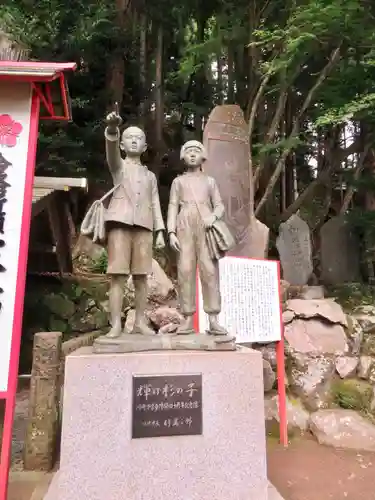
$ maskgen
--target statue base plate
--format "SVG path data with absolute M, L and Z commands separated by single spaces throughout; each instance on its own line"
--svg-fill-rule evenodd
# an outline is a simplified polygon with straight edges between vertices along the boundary
M 115 338 L 109 338 L 104 335 L 96 339 L 93 345 L 93 353 L 120 353 L 164 350 L 192 350 L 215 351 L 236 351 L 235 337 L 230 335 L 218 336 L 197 333 L 189 335 L 165 335 L 157 334 L 150 336 L 135 334 L 123 334 L 119 337 Z

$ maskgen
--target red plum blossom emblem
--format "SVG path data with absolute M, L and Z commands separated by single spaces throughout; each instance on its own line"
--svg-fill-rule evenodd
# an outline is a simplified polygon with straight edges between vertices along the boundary
M 21 123 L 14 121 L 10 115 L 4 114 L 0 116 L 0 146 L 12 147 L 16 146 L 18 137 L 23 129 Z

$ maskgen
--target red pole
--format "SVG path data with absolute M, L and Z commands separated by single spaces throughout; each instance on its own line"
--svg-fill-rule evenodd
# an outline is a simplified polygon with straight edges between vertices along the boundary
M 279 301 L 280 305 L 280 326 L 281 338 L 276 347 L 277 378 L 278 386 L 278 405 L 280 428 L 280 443 L 287 448 L 288 445 L 288 429 L 286 399 L 285 376 L 285 354 L 284 331 L 284 327 L 282 313 L 282 309 L 283 297 L 281 291 L 280 264 L 278 264 L 279 295 L 280 299 Z

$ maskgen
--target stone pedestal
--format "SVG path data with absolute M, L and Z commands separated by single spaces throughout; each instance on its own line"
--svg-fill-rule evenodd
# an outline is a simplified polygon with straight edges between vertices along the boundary
M 50 488 L 45 500 L 263 500 L 267 500 L 266 451 L 263 394 L 263 369 L 261 353 L 245 348 L 232 352 L 169 351 L 117 354 L 92 354 L 92 348 L 83 348 L 68 356 L 66 363 L 64 407 L 60 470 Z M 132 439 L 132 404 L 133 376 L 202 374 L 203 431 L 201 435 L 178 436 Z

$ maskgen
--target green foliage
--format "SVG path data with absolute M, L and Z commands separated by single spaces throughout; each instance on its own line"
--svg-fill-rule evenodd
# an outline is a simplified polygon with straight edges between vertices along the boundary
M 92 272 L 100 274 L 105 274 L 107 269 L 108 261 L 108 255 L 106 251 L 103 251 L 100 255 L 98 259 L 97 259 L 92 263 L 91 268 Z
M 328 287 L 328 296 L 333 297 L 348 313 L 352 312 L 356 307 L 366 305 L 373 305 L 375 302 L 375 287 L 360 283 L 348 283 L 340 286 Z
M 332 391 L 334 402 L 336 404 L 341 408 L 355 410 L 363 413 L 367 413 L 370 411 L 373 394 L 372 388 L 370 384 L 363 381 L 349 379 L 337 381 L 333 384 Z
M 375 60 L 373 20 L 375 5 L 358 0 L 305 0 L 301 2 L 226 0 L 191 1 L 153 0 L 142 3 L 132 2 L 125 13 L 116 10 L 117 4 L 111 0 L 69 0 L 62 2 L 55 0 L 4 0 L 0 12 L 0 26 L 15 39 L 29 45 L 33 59 L 56 61 L 77 61 L 78 71 L 68 79 L 72 98 L 73 123 L 65 124 L 43 123 L 40 132 L 37 168 L 38 175 L 87 176 L 96 182 L 110 179 L 104 164 L 103 119 L 113 99 L 110 77 L 116 57 L 125 65 L 124 76 L 119 75 L 119 91 L 124 99 L 120 110 L 125 123 L 139 123 L 141 102 L 147 100 L 150 111 L 144 124 L 148 134 L 151 151 L 163 147 L 155 143 L 154 124 L 156 54 L 158 26 L 163 27 L 163 103 L 165 114 L 165 142 L 168 149 L 177 149 L 187 133 L 186 127 L 200 126 L 199 118 L 204 122 L 213 106 L 229 97 L 229 80 L 233 80 L 233 100 L 249 111 L 255 95 L 265 75 L 269 76 L 255 118 L 253 144 L 254 160 L 267 164 L 266 173 L 269 179 L 274 167 L 284 150 L 295 153 L 299 186 L 303 190 L 312 180 L 310 160 L 317 157 L 317 138 L 347 123 L 372 128 L 374 123 L 375 81 Z M 141 16 L 146 15 L 146 84 L 140 76 Z M 306 111 L 304 104 L 334 52 L 339 46 L 341 55 L 317 88 Z M 287 97 L 271 140 L 266 136 L 282 95 Z M 295 137 L 290 137 L 291 126 L 298 120 L 299 129 Z M 221 66 L 220 83 L 217 74 L 218 60 Z M 267 178 L 261 178 L 261 190 L 267 183 Z M 228 68 L 229 57 L 233 57 L 233 68 Z M 196 130 L 194 135 L 200 138 L 201 130 Z M 282 199 L 276 192 L 273 200 Z
M 300 137 L 295 137 L 289 138 L 279 140 L 276 142 L 268 144 L 261 144 L 263 143 L 254 144 L 254 150 L 257 154 L 262 155 L 266 154 L 269 155 L 275 155 L 275 153 L 281 154 L 284 149 L 293 149 L 305 143 Z

